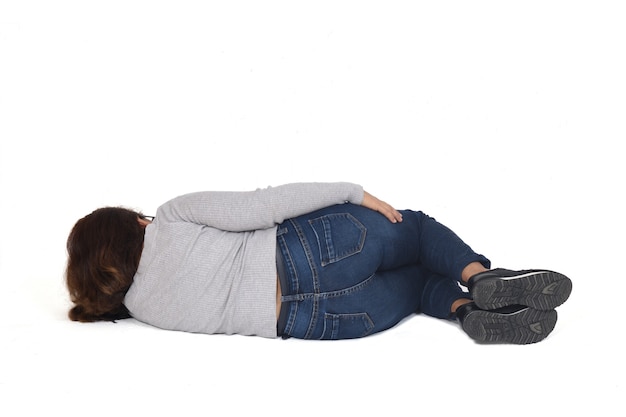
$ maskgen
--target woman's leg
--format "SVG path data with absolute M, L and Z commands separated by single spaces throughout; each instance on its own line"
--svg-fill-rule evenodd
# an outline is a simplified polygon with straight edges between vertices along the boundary
M 464 275 L 488 269 L 491 265 L 489 260 L 482 255 L 476 253 L 454 232 L 446 226 L 438 222 L 433 218 L 421 212 L 409 212 L 413 217 L 403 212 L 405 219 L 415 217 L 418 225 L 420 239 L 419 254 L 419 262 L 430 270 L 459 281 L 463 282 Z
M 403 210 L 403 221 L 399 223 L 391 223 L 383 216 L 366 208 L 350 204 L 344 204 L 326 208 L 292 220 L 295 224 L 299 224 L 303 231 L 311 234 L 316 247 L 314 255 L 319 257 L 320 266 L 330 272 L 339 269 L 359 277 L 380 270 L 389 270 L 412 264 L 419 264 L 440 275 L 461 281 L 463 270 L 472 263 L 478 263 L 487 268 L 491 267 L 488 259 L 476 253 L 451 230 L 434 219 L 421 212 Z M 337 261 L 342 260 L 340 267 Z

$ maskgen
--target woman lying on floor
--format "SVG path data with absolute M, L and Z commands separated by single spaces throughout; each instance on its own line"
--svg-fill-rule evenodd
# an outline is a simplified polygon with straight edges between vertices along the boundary
M 131 317 L 159 328 L 209 334 L 236 334 L 309 339 L 339 339 L 363 337 L 390 328 L 411 314 L 419 312 L 442 319 L 458 320 L 462 329 L 477 342 L 527 344 L 544 340 L 556 326 L 556 308 L 568 299 L 573 283 L 561 273 L 540 269 L 517 271 L 490 268 L 490 260 L 476 253 L 451 230 L 420 211 L 398 210 L 368 193 L 359 185 L 348 183 L 296 183 L 247 192 L 197 192 L 177 197 L 160 206 L 153 218 L 136 211 L 114 207 L 101 208 L 79 220 L 69 234 L 66 279 L 73 306 L 68 317 L 77 321 L 117 320 Z

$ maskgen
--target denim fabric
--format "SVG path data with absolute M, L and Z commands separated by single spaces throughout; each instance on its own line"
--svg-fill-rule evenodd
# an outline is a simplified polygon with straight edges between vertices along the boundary
M 308 339 L 341 339 L 361 337 L 390 328 L 409 315 L 419 312 L 439 318 L 449 318 L 451 303 L 460 298 L 470 298 L 458 285 L 463 267 L 476 260 L 489 268 L 491 263 L 484 256 L 477 254 L 452 231 L 424 213 L 415 211 L 402 211 L 404 221 L 394 224 L 378 213 L 357 205 L 343 204 L 333 206 L 285 221 L 277 228 L 277 244 L 279 271 L 282 289 L 282 307 L 278 327 L 278 335 Z

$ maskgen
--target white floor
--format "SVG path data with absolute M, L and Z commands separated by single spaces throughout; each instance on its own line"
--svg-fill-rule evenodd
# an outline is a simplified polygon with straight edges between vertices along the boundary
M 625 12 L 618 2 L 529 1 L 512 6 L 507 2 L 315 2 L 305 6 L 289 2 L 229 2 L 215 7 L 196 2 L 105 1 L 4 1 L 0 10 L 0 416 L 57 415 L 242 415 L 450 415 L 457 411 L 469 416 L 624 415 L 624 357 L 622 295 L 625 223 L 623 148 L 626 109 Z M 422 209 L 450 227 L 497 266 L 513 268 L 553 268 L 569 275 L 575 284 L 571 299 L 559 309 L 557 328 L 545 342 L 527 346 L 484 346 L 473 343 L 456 325 L 418 315 L 379 335 L 355 341 L 317 342 L 187 334 L 157 330 L 131 320 L 100 324 L 75 324 L 65 318 L 69 304 L 63 284 L 66 238 L 75 220 L 102 205 L 124 205 L 152 213 L 160 203 L 181 193 L 206 189 L 245 190 L 297 181 L 353 181 L 400 208 Z

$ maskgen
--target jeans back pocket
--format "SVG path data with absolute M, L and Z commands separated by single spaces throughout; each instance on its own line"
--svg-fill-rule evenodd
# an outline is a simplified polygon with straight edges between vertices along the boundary
M 310 220 L 309 223 L 315 232 L 320 251 L 321 265 L 325 266 L 360 252 L 365 242 L 366 230 L 365 226 L 349 213 L 336 213 L 326 215 Z
M 339 314 L 334 314 L 326 313 L 324 316 L 324 329 L 321 339 L 326 340 L 333 340 L 359 338 L 369 335 L 374 327 L 374 324 L 367 313 Z

